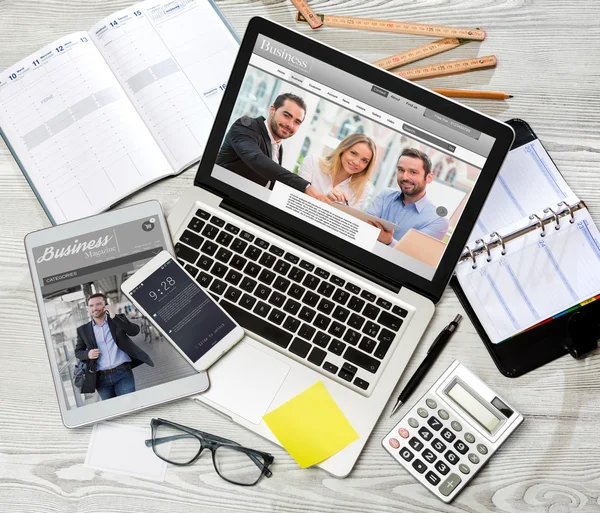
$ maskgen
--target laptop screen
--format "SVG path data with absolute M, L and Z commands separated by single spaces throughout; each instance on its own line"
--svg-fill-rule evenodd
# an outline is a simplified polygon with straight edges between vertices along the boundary
M 390 81 L 400 87 L 384 88 L 354 74 L 333 64 L 339 61 L 329 58 L 328 62 L 303 52 L 259 32 L 252 49 L 235 97 L 229 96 L 227 127 L 219 134 L 220 145 L 211 174 L 212 180 L 244 193 L 249 201 L 259 201 L 278 212 L 283 212 L 314 227 L 331 244 L 348 243 L 346 255 L 362 253 L 382 260 L 386 275 L 407 271 L 429 283 L 433 280 L 496 141 L 494 137 L 414 100 L 415 96 L 433 99 L 428 105 L 442 102 L 462 114 L 461 120 L 473 116 L 481 126 L 483 117 L 412 85 L 369 67 L 362 74 L 384 75 L 379 85 Z M 477 217 L 470 211 L 469 228 L 460 232 L 465 240 Z M 395 92 L 404 88 L 419 93 L 410 99 Z M 238 62 L 232 76 L 241 75 Z M 500 124 L 486 118 L 493 126 Z

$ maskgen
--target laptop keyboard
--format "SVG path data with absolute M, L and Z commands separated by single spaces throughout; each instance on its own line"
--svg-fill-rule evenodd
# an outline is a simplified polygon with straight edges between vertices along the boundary
M 275 348 L 328 377 L 364 395 L 368 395 L 379 377 L 398 333 L 402 330 L 408 313 L 407 309 L 336 275 L 307 258 L 286 250 L 249 231 L 240 228 L 200 208 L 191 219 L 175 246 L 177 258 L 186 269 L 244 329 L 268 340 Z

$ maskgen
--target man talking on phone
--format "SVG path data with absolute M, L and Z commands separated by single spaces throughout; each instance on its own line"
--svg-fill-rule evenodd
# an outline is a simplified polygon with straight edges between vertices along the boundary
M 153 367 L 154 363 L 148 354 L 134 344 L 130 337 L 137 335 L 140 331 L 139 326 L 130 322 L 125 315 L 116 315 L 112 309 L 107 304 L 106 296 L 100 292 L 88 297 L 87 303 L 88 311 L 93 320 L 78 327 L 75 354 L 78 359 L 95 368 L 96 380 L 95 389 L 103 400 L 133 392 L 135 391 L 135 379 L 131 369 L 144 363 Z M 82 387 L 81 393 L 92 393 L 95 391 Z

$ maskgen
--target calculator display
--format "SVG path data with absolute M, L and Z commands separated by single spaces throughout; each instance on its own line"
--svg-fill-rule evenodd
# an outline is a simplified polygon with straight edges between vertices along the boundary
M 501 419 L 496 416 L 474 396 L 463 387 L 460 383 L 456 382 L 447 392 L 448 396 L 450 397 L 468 413 L 475 419 L 487 430 L 492 433 L 496 427 L 500 424 Z

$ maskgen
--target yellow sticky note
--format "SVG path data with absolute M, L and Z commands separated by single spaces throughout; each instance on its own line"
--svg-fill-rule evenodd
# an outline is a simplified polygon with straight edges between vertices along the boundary
M 336 403 L 322 382 L 317 382 L 302 393 L 265 415 L 263 419 L 267 425 L 283 446 L 302 468 L 308 467 L 319 463 L 328 458 L 359 438 L 356 432 Z

